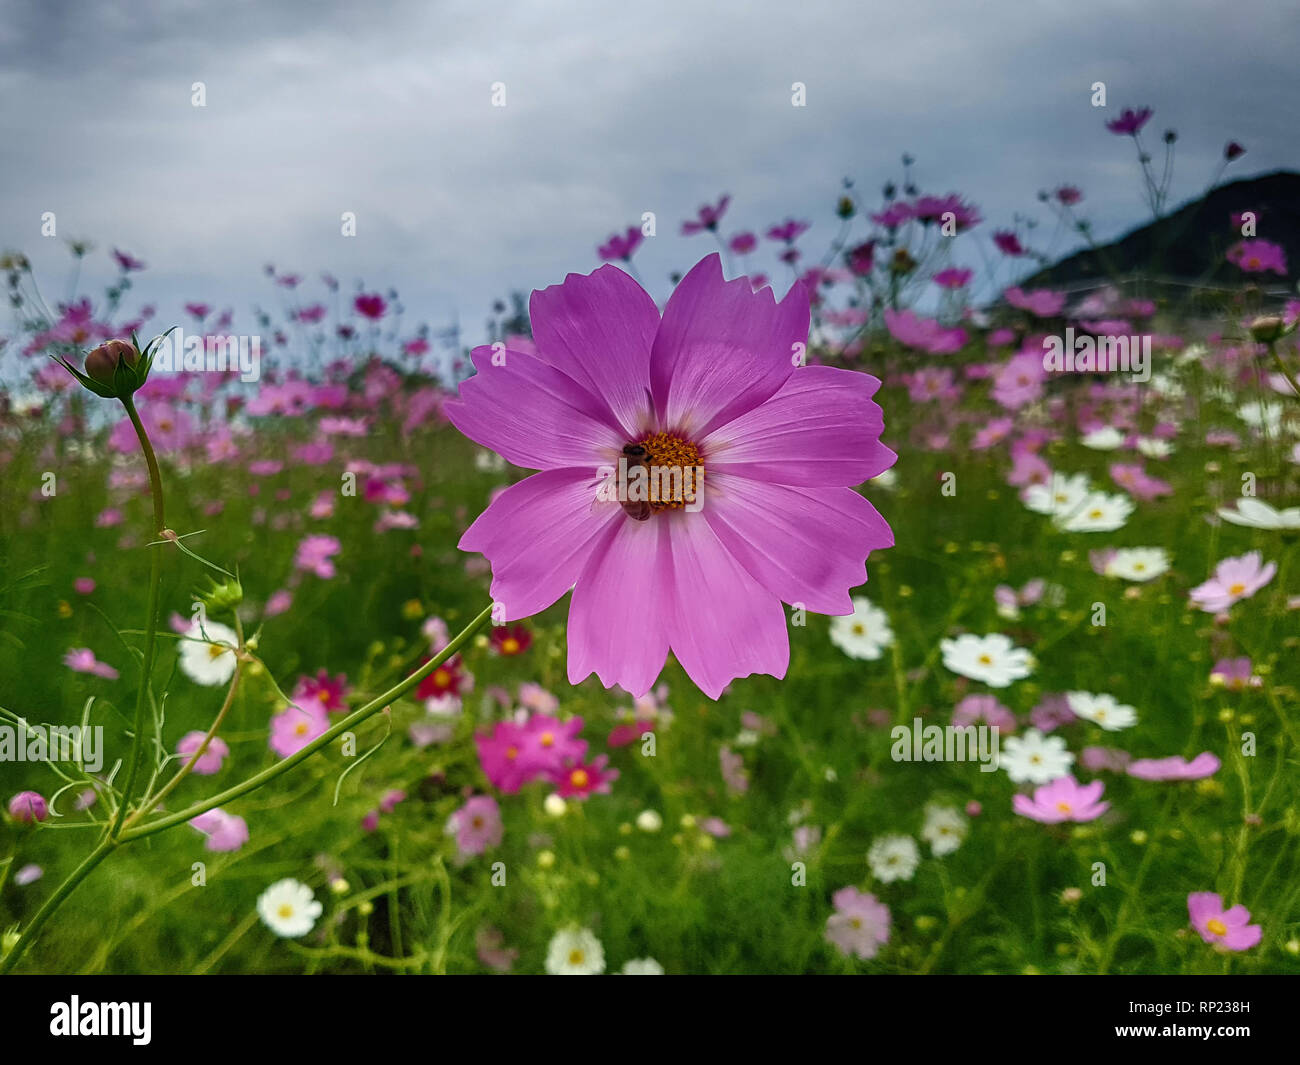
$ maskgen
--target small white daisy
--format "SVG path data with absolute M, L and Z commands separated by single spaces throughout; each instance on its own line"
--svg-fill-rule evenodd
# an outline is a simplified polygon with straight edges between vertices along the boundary
M 1119 703 L 1113 696 L 1106 694 L 1096 694 L 1075 691 L 1067 693 L 1067 701 L 1071 710 L 1079 717 L 1097 724 L 1106 731 L 1117 731 L 1133 726 L 1137 721 L 1137 714 L 1133 707 Z
M 830 637 L 832 642 L 851 658 L 863 660 L 879 660 L 884 649 L 894 644 L 894 637 L 886 613 L 864 597 L 855 596 L 852 600 L 854 610 L 851 615 L 832 617 L 830 625 Z
M 237 661 L 235 649 L 238 645 L 238 637 L 235 631 L 226 625 L 211 620 L 200 623 L 196 621 L 183 635 L 180 642 L 179 665 L 182 672 L 198 685 L 215 686 L 227 684 L 235 672 Z
M 1281 403 L 1266 401 L 1252 401 L 1239 406 L 1236 413 L 1244 423 L 1253 428 L 1262 430 L 1271 436 L 1275 435 L 1280 427 L 1284 411 Z
M 955 808 L 937 804 L 928 804 L 925 809 L 925 818 L 920 836 L 929 843 L 935 856 L 942 856 L 951 853 L 960 847 L 967 834 L 969 824 L 965 815 Z
M 1158 459 L 1168 457 L 1173 451 L 1172 445 L 1160 438 L 1152 437 L 1141 437 L 1136 440 L 1136 449 L 1146 457 Z
M 914 874 L 920 859 L 919 849 L 914 839 L 909 836 L 893 835 L 880 837 L 872 843 L 867 855 L 867 862 L 872 873 L 877 879 L 884 883 L 910 880 Z
M 257 900 L 257 911 L 262 920 L 273 933 L 284 938 L 298 938 L 310 932 L 322 911 L 322 904 L 315 899 L 311 888 L 293 878 L 287 878 L 276 882 L 266 889 Z
M 953 639 L 943 639 L 940 645 L 945 667 L 963 676 L 986 683 L 993 687 L 1007 687 L 1012 681 L 1026 678 L 1032 673 L 1033 659 L 1029 650 L 1015 647 L 1010 638 L 1003 634 L 995 633 L 982 636 L 965 634 Z
M 1029 485 L 1023 492 L 1021 497 L 1027 508 L 1034 512 L 1050 516 L 1066 515 L 1072 513 L 1090 495 L 1090 484 L 1086 474 L 1067 475 L 1055 472 L 1047 483 Z
M 1116 449 L 1122 445 L 1125 439 L 1124 433 L 1113 426 L 1104 426 L 1088 433 L 1081 438 L 1080 443 L 1084 446 L 1094 450 L 1108 451 Z
M 1156 547 L 1119 548 L 1105 565 L 1104 572 L 1108 576 L 1136 582 L 1147 582 L 1167 572 L 1170 567 L 1170 557 L 1165 549 Z
M 605 959 L 602 944 L 589 929 L 574 927 L 557 931 L 549 943 L 545 963 L 547 973 L 553 975 L 598 975 L 605 971 Z
M 1055 521 L 1059 528 L 1071 532 L 1092 532 L 1113 531 L 1123 527 L 1134 507 L 1132 500 L 1127 495 L 1096 492 L 1088 494 L 1072 511 L 1056 516 Z
M 1044 736 L 1038 729 L 1029 728 L 1022 735 L 1008 737 L 1003 743 L 1000 759 L 1001 766 L 1005 768 L 1011 780 L 1016 783 L 1044 784 L 1067 774 L 1074 762 L 1074 755 L 1067 750 L 1065 740 L 1057 735 Z
M 625 962 L 621 970 L 622 975 L 664 975 L 664 968 L 654 958 L 644 958 L 642 959 L 632 959 Z
M 1221 508 L 1216 512 L 1220 518 L 1233 524 L 1247 527 L 1270 530 L 1286 529 L 1291 530 L 1300 529 L 1300 506 L 1279 510 L 1267 503 L 1251 497 L 1242 497 L 1236 501 L 1236 509 Z

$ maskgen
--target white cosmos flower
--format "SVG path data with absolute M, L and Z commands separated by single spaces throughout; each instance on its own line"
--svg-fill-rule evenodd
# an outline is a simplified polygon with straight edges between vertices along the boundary
M 1015 647 L 1010 638 L 1002 634 L 994 633 L 986 635 L 963 634 L 954 639 L 943 639 L 940 645 L 945 667 L 958 674 L 999 688 L 1008 686 L 1012 681 L 1027 677 L 1032 673 L 1033 658 L 1028 650 Z
M 1155 459 L 1164 458 L 1171 454 L 1173 450 L 1172 446 L 1165 440 L 1155 437 L 1141 437 L 1136 440 L 1135 445 L 1138 451 L 1146 457 Z
M 1278 510 L 1267 503 L 1251 497 L 1242 497 L 1236 501 L 1236 509 L 1220 508 L 1217 512 L 1218 516 L 1224 520 L 1237 525 L 1268 530 L 1285 529 L 1300 529 L 1300 507 L 1293 507 L 1282 510 Z
M 1118 548 L 1106 566 L 1104 572 L 1108 576 L 1136 582 L 1147 582 L 1167 572 L 1171 564 L 1169 555 L 1165 549 L 1156 547 Z
M 1075 509 L 1054 519 L 1059 528 L 1069 532 L 1094 532 L 1113 531 L 1123 527 L 1134 507 L 1132 500 L 1122 493 L 1111 494 L 1096 492 L 1085 497 Z
M 1069 514 L 1085 500 L 1091 491 L 1087 474 L 1070 474 L 1054 473 L 1047 483 L 1029 485 L 1022 494 L 1022 499 L 1030 511 L 1051 516 Z
M 952 807 L 936 804 L 928 804 L 925 809 L 925 818 L 920 836 L 929 843 L 934 855 L 941 856 L 951 853 L 960 847 L 967 834 L 968 828 L 968 820 L 960 811 Z
M 641 959 L 632 959 L 625 962 L 621 970 L 622 975 L 664 975 L 664 968 L 654 959 L 649 957 Z
M 567 928 L 556 932 L 549 943 L 545 963 L 547 973 L 553 975 L 598 975 L 605 971 L 605 959 L 602 944 L 590 930 L 583 928 Z
M 880 474 L 873 478 L 867 483 L 887 490 L 895 488 L 897 484 L 897 474 L 895 470 L 891 468 L 884 471 Z
M 1153 391 L 1171 399 L 1181 398 L 1186 394 L 1182 384 L 1170 374 L 1160 373 L 1151 375 L 1149 385 Z
M 854 609 L 852 615 L 832 617 L 830 627 L 830 637 L 832 642 L 851 658 L 866 660 L 877 660 L 881 657 L 883 650 L 895 641 L 886 613 L 864 597 L 857 596 L 852 599 Z
M 1280 426 L 1283 414 L 1283 406 L 1280 402 L 1258 401 L 1253 401 L 1242 405 L 1237 410 L 1238 417 L 1250 427 L 1263 430 L 1270 435 L 1275 435 Z
M 1002 742 L 1000 765 L 1005 768 L 1011 780 L 1016 783 L 1044 784 L 1067 774 L 1074 762 L 1074 755 L 1066 749 L 1065 739 L 1055 735 L 1044 736 L 1038 729 L 1029 728 L 1022 735 L 1009 737 Z
M 291 877 L 276 882 L 266 889 L 257 900 L 257 911 L 263 922 L 278 936 L 285 938 L 298 938 L 310 932 L 322 911 L 322 906 L 308 886 Z
M 1067 693 L 1067 701 L 1070 708 L 1078 717 L 1093 722 L 1107 731 L 1117 731 L 1133 726 L 1137 721 L 1137 714 L 1132 706 L 1121 704 L 1111 695 L 1075 691 Z
M 1081 438 L 1081 444 L 1086 447 L 1095 450 L 1107 451 L 1116 449 L 1121 446 L 1125 439 L 1124 433 L 1112 426 L 1106 426 L 1092 431 Z
M 234 648 L 238 647 L 238 637 L 235 631 L 226 625 L 211 620 L 200 623 L 196 621 L 183 635 L 180 642 L 179 661 L 180 670 L 196 683 L 205 686 L 223 685 L 229 682 L 235 671 L 237 660 Z
M 892 835 L 879 837 L 872 843 L 867 855 L 867 861 L 872 874 L 883 883 L 901 880 L 906 881 L 912 878 L 919 863 L 920 857 L 918 845 L 910 836 Z

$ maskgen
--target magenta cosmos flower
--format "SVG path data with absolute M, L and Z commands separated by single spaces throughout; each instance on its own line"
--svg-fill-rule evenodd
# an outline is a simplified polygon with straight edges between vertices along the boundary
M 1153 114 L 1152 108 L 1144 107 L 1135 110 L 1128 108 L 1123 109 L 1119 117 L 1106 122 L 1106 127 L 1110 132 L 1120 135 L 1136 136 Z
M 1235 603 L 1253 595 L 1271 581 L 1277 570 L 1277 565 L 1273 561 L 1263 565 L 1260 552 L 1254 550 L 1244 555 L 1224 559 L 1216 567 L 1213 577 L 1189 592 L 1190 601 L 1205 612 L 1214 613 L 1225 611 Z
M 228 745 L 219 737 L 213 736 L 203 754 L 196 762 L 192 771 L 200 775 L 213 775 L 221 769 L 225 759 L 229 754 Z M 177 744 L 177 753 L 183 763 L 187 763 L 202 744 L 206 734 L 202 731 L 196 730 L 185 734 Z
M 703 692 L 716 699 L 730 680 L 759 672 L 784 677 L 790 655 L 782 601 L 827 614 L 851 614 L 849 590 L 865 582 L 868 552 L 894 544 L 887 522 L 852 487 L 890 467 L 897 456 L 880 442 L 882 411 L 872 400 L 880 382 L 867 374 L 801 363 L 811 315 L 807 290 L 797 283 L 779 304 L 768 289 L 753 291 L 747 278 L 725 281 L 716 253 L 699 262 L 679 284 L 662 313 L 632 277 L 611 265 L 534 293 L 529 305 L 537 354 L 480 347 L 471 353 L 477 371 L 445 413 L 465 435 L 521 467 L 543 471 L 504 490 L 467 531 L 458 546 L 485 554 L 493 569 L 492 594 L 507 622 L 536 614 L 572 588 L 568 625 L 568 679 L 576 684 L 594 671 L 607 687 L 617 684 L 638 697 L 650 689 L 671 651 Z M 611 471 L 636 464 L 682 478 L 689 468 L 704 469 L 694 502 L 610 499 Z
M 1013 808 L 1016 813 L 1041 823 L 1054 824 L 1066 821 L 1085 822 L 1097 819 L 1109 808 L 1110 803 L 1099 801 L 1104 789 L 1104 783 L 1098 780 L 1082 786 L 1073 776 L 1067 775 L 1035 788 L 1032 798 L 1019 794 L 1013 796 Z
M 40 793 L 28 790 L 17 793 L 9 800 L 8 809 L 10 816 L 20 823 L 32 823 L 44 821 L 48 815 L 48 806 L 45 799 Z
M 1187 901 L 1190 921 L 1205 942 L 1227 950 L 1246 950 L 1258 944 L 1262 936 L 1262 926 L 1249 924 L 1250 913 L 1245 906 L 1239 904 L 1225 910 L 1221 896 L 1212 892 L 1194 892 L 1189 894 Z

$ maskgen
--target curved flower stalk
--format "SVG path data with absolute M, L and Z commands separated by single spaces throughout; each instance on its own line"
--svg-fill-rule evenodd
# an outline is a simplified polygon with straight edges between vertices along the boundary
M 256 661 L 235 617 L 238 647 L 233 649 L 237 661 L 223 704 L 207 733 L 179 771 L 156 792 L 149 781 L 138 799 L 134 795 L 145 748 L 146 711 L 155 704 L 150 684 L 156 643 L 161 575 L 161 549 L 171 544 L 214 569 L 225 572 L 184 546 L 181 537 L 167 528 L 160 470 L 146 431 L 133 405 L 132 394 L 144 381 L 159 337 L 142 354 L 133 342 L 114 341 L 90 355 L 109 349 L 103 360 L 87 357 L 87 375 L 63 363 L 79 380 L 98 395 L 122 402 L 138 437 L 148 467 L 153 500 L 153 523 L 158 536 L 151 553 L 148 617 L 131 747 L 127 760 L 126 775 L 110 821 L 94 847 L 71 874 L 48 897 L 0 960 L 0 975 L 11 972 L 49 920 L 83 880 L 118 847 L 188 822 L 276 779 L 401 698 L 455 654 L 491 616 L 493 607 L 486 607 L 442 649 L 412 673 L 344 718 L 291 756 L 221 792 L 177 812 L 149 820 L 148 816 L 193 770 L 220 727 L 234 699 L 246 663 Z M 214 584 L 204 601 L 233 611 L 240 598 L 238 581 Z

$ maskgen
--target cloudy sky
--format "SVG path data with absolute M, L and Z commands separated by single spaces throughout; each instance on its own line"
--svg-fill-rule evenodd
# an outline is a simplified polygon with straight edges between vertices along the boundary
M 409 321 L 460 322 L 468 340 L 479 340 L 492 299 L 595 268 L 595 244 L 653 210 L 659 233 L 637 256 L 642 276 L 659 300 L 668 293 L 667 275 L 711 249 L 707 237 L 680 238 L 680 221 L 724 191 L 734 196 L 724 230 L 761 229 L 790 216 L 817 222 L 803 244 L 816 257 L 834 232 L 831 207 L 846 174 L 873 200 L 905 151 L 916 156 L 916 180 L 925 192 L 961 191 L 984 211 L 979 240 L 1023 211 L 1050 222 L 1035 193 L 1066 181 L 1081 187 L 1099 235 L 1113 237 L 1144 217 L 1132 145 L 1102 127 L 1122 106 L 1153 106 L 1152 139 L 1170 125 L 1180 132 L 1175 201 L 1200 193 L 1230 138 L 1248 146 L 1230 177 L 1300 166 L 1295 124 L 1300 108 L 1300 8 L 1290 0 L 1007 0 L 892 3 L 794 0 L 396 2 L 225 0 L 221 3 L 0 0 L 0 246 L 26 250 L 53 296 L 66 286 L 67 251 L 40 234 L 42 212 L 56 212 L 58 238 L 90 238 L 98 247 L 86 273 L 93 285 L 110 277 L 109 248 L 123 247 L 149 263 L 136 291 L 170 325 L 187 299 L 233 307 L 246 327 L 252 305 L 281 302 L 261 272 L 265 263 L 306 276 L 305 297 L 323 296 L 319 272 L 401 292 Z M 1105 82 L 1109 108 L 1091 107 L 1090 85 Z M 357 237 L 340 235 L 342 212 L 356 212 Z M 807 107 L 790 106 L 794 81 L 806 83 Z M 206 107 L 192 107 L 192 83 L 206 84 Z M 506 107 L 492 107 L 492 84 L 505 83 Z M 973 244 L 956 257 L 979 266 Z

